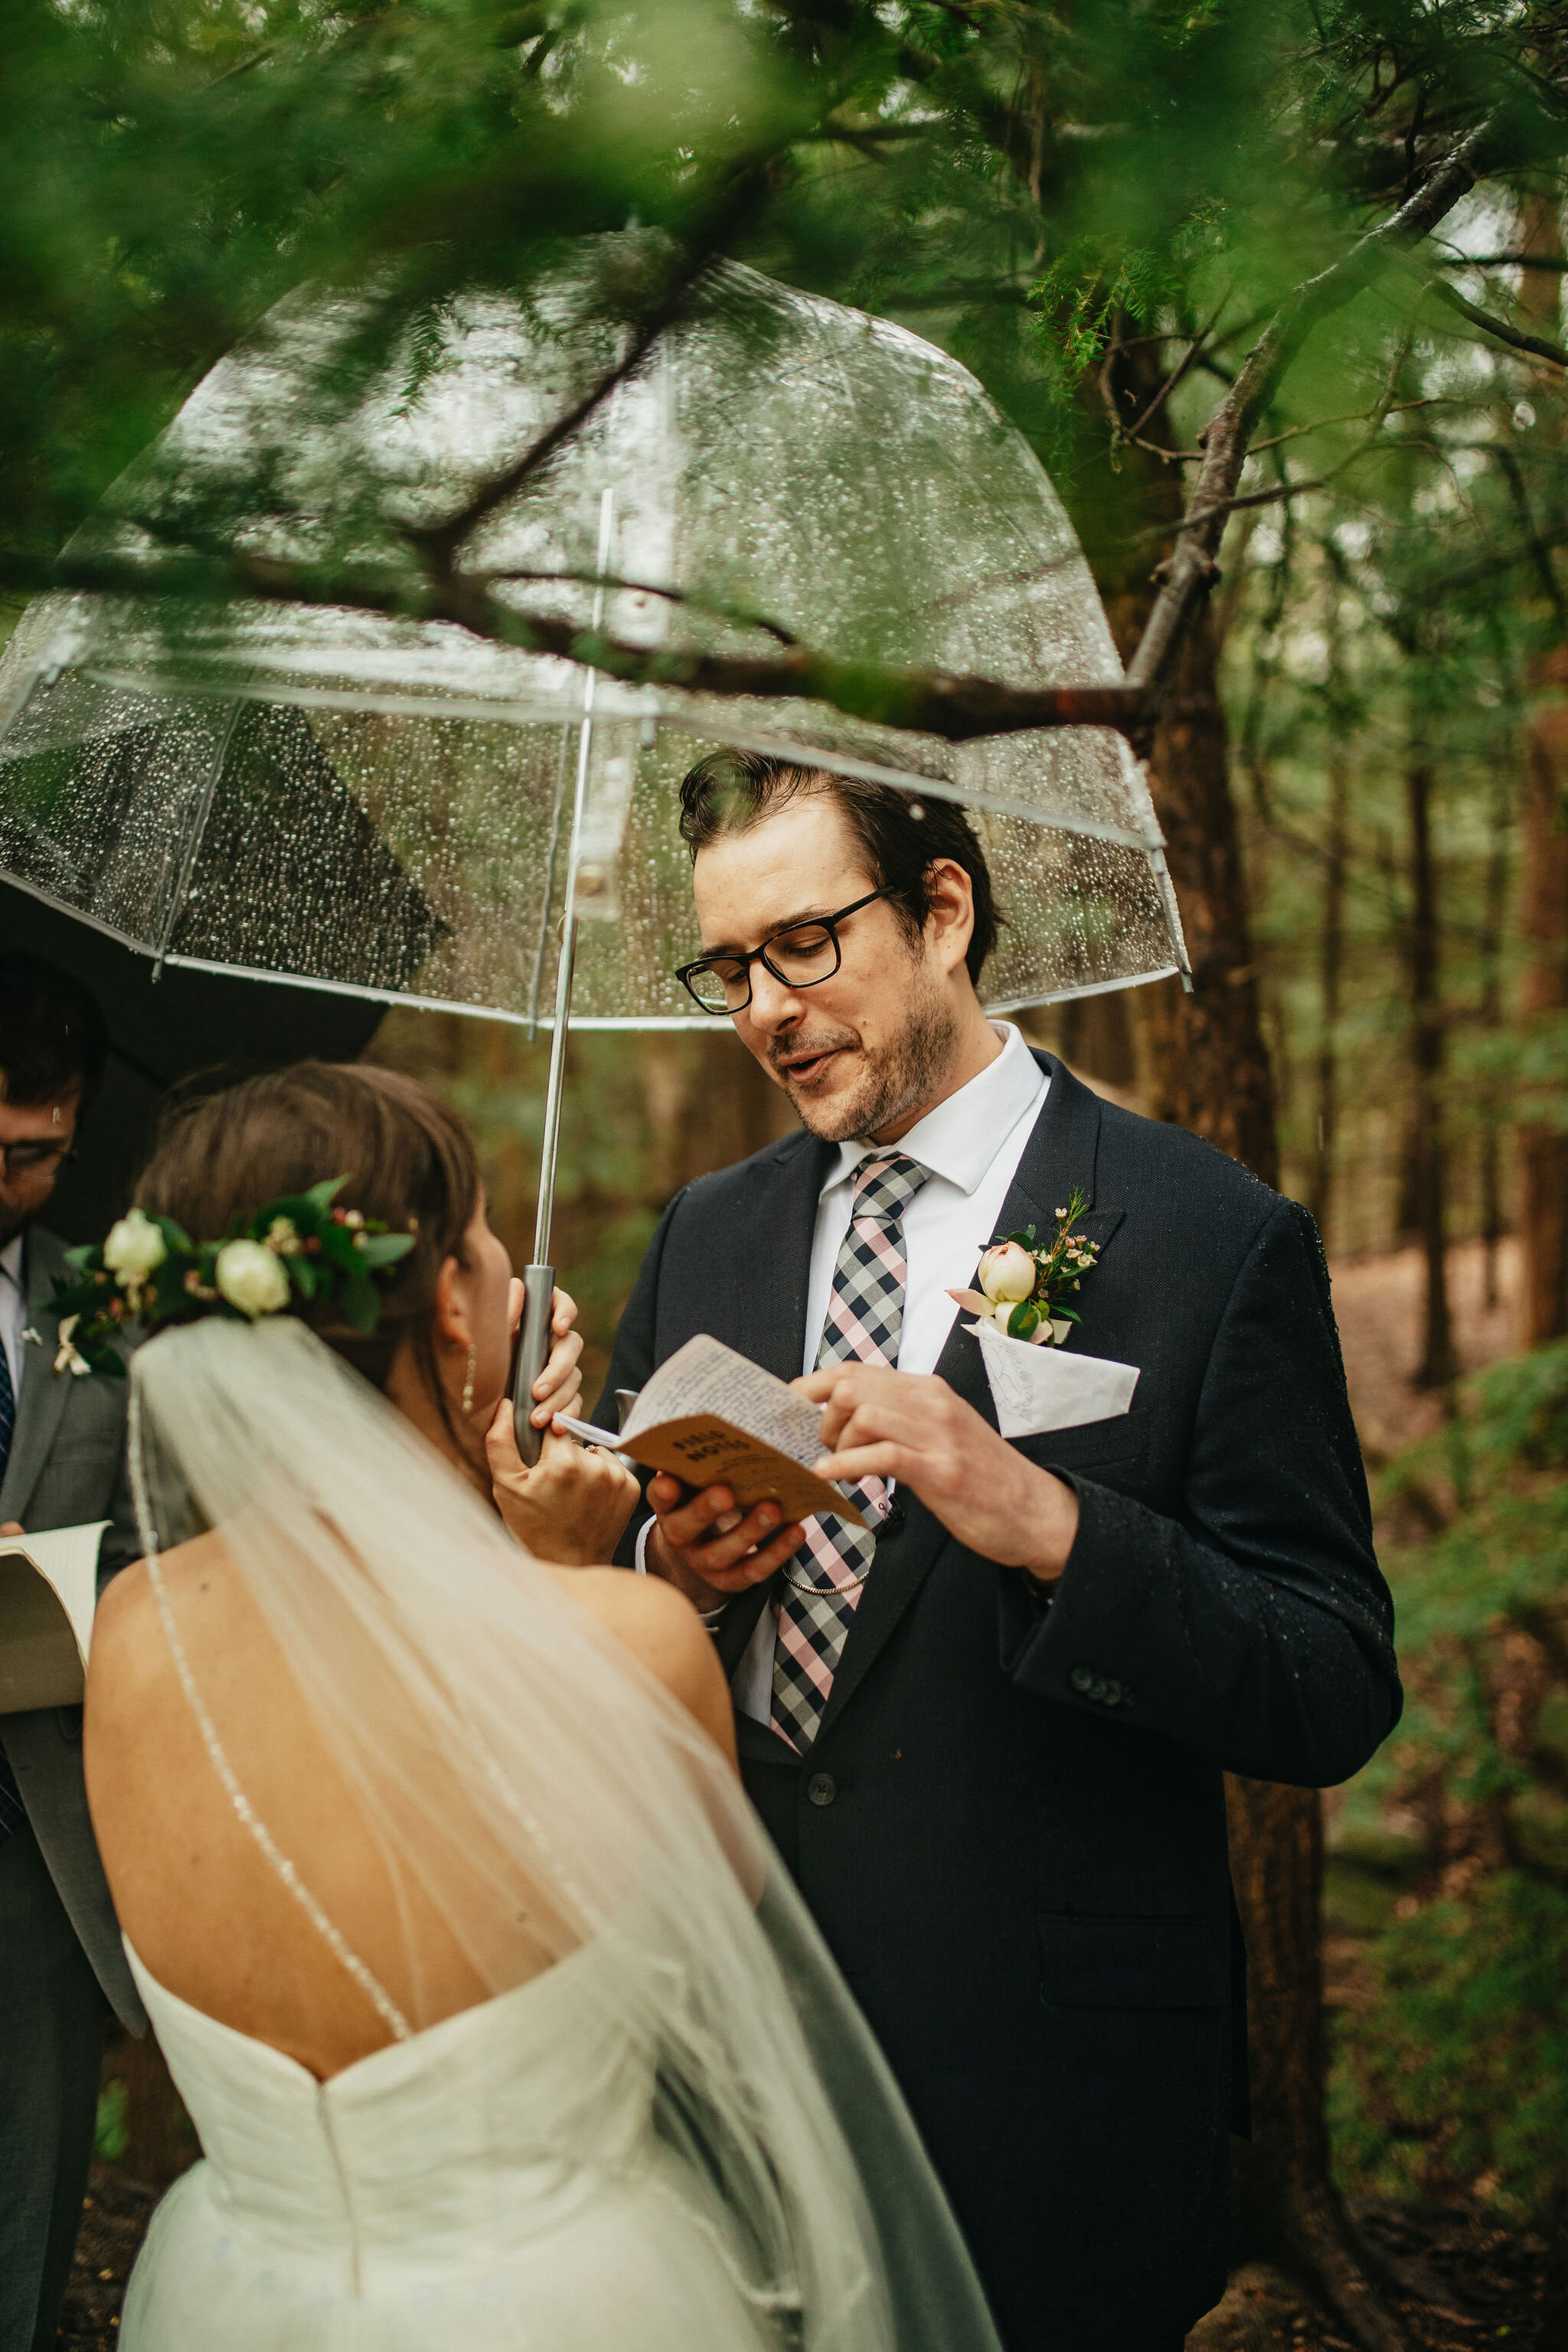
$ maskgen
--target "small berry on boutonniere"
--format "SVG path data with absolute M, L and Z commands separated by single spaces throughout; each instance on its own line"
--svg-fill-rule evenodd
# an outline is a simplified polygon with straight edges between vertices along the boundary
M 1083 1319 L 1067 1299 L 1079 1290 L 1082 1277 L 1098 1263 L 1099 1245 L 1073 1229 L 1089 1202 L 1076 1187 L 1067 1208 L 1058 1210 L 1055 1235 L 1042 1240 L 1034 1225 L 995 1238 L 979 1260 L 978 1290 L 952 1290 L 949 1296 L 1006 1336 L 1033 1344 L 1065 1344 L 1074 1325 Z

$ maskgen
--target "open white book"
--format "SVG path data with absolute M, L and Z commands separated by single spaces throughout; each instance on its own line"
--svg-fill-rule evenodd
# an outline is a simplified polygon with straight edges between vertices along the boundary
M 647 1467 L 667 1471 L 692 1487 L 727 1485 L 742 1510 L 768 1498 L 777 1502 L 789 1520 L 830 1513 L 863 1528 L 868 1523 L 859 1509 L 837 1487 L 817 1477 L 810 1466 L 824 1452 L 819 1432 L 819 1410 L 771 1373 L 706 1334 L 688 1342 L 652 1374 L 618 1434 L 562 1414 L 561 1425 L 584 1441 L 616 1450 Z
M 0 1538 L 0 1715 L 81 1703 L 96 1598 L 99 1549 L 107 1519 L 19 1537 Z

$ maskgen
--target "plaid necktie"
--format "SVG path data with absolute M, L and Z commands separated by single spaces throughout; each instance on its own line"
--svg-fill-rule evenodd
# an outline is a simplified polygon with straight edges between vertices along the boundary
M 5 1343 L 0 1342 L 0 1484 L 4 1479 L 16 1423 L 16 1395 Z M 0 1843 L 4 1843 L 26 1817 L 17 1787 L 4 1748 L 0 1746 Z
M 875 1535 L 826 1514 L 806 1521 L 805 1543 L 784 1565 L 773 1669 L 772 1727 L 803 1751 L 815 1740 L 863 1586 L 875 1557 Z M 857 1171 L 850 1224 L 839 1249 L 825 1328 L 816 1360 L 817 1370 L 851 1360 L 898 1366 L 907 1276 L 902 1232 L 903 1211 L 931 1172 L 905 1155 L 884 1151 L 863 1161 Z M 874 1525 L 881 1515 L 888 1491 L 886 1482 L 872 1476 L 851 1491 Z

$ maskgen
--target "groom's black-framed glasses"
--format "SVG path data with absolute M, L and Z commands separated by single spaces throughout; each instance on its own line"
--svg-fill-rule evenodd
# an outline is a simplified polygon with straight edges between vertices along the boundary
M 743 1010 L 752 1001 L 752 967 L 759 961 L 785 988 L 795 990 L 815 986 L 833 976 L 840 968 L 841 950 L 837 927 L 855 912 L 889 895 L 885 887 L 872 891 L 833 913 L 790 925 L 749 951 L 728 951 L 704 957 L 679 969 L 675 974 L 704 1013 L 721 1016 Z

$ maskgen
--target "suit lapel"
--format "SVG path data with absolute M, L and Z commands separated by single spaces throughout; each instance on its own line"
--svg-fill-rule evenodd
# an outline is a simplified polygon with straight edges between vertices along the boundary
M 804 1145 L 791 1138 L 760 1183 L 744 1249 L 724 1268 L 724 1290 L 713 1303 L 734 1334 L 731 1343 L 780 1378 L 789 1381 L 803 1373 L 812 1250 L 819 1195 L 837 1158 L 837 1147 L 810 1137 Z
M 1005 1200 L 997 1232 L 1036 1224 L 1043 1230 L 1055 1224 L 1055 1210 L 1069 1202 L 1075 1186 L 1092 1206 L 1100 1119 L 1100 1101 L 1052 1055 L 1035 1055 L 1050 1075 L 1050 1087 Z M 951 1538 L 939 1520 L 910 1497 L 904 1503 L 911 1522 L 905 1535 L 881 1550 L 854 1617 L 817 1737 L 819 1740 L 841 1713 L 886 1643 Z M 962 1310 L 955 1318 L 935 1372 L 994 1428 L 996 1415 L 978 1343 L 966 1328 Z M 1121 1220 L 1117 1211 L 1085 1214 L 1080 1225 L 1102 1244 Z
M 0 1520 L 22 1520 L 55 1438 L 65 1407 L 72 1375 L 54 1376 L 53 1367 L 58 1342 L 58 1317 L 52 1305 L 54 1274 L 66 1272 L 62 1258 L 49 1245 L 48 1236 L 30 1232 L 24 1255 L 27 1290 L 27 1328 L 37 1332 L 39 1343 L 26 1342 L 15 1429 L 4 1481 L 0 1483 Z

